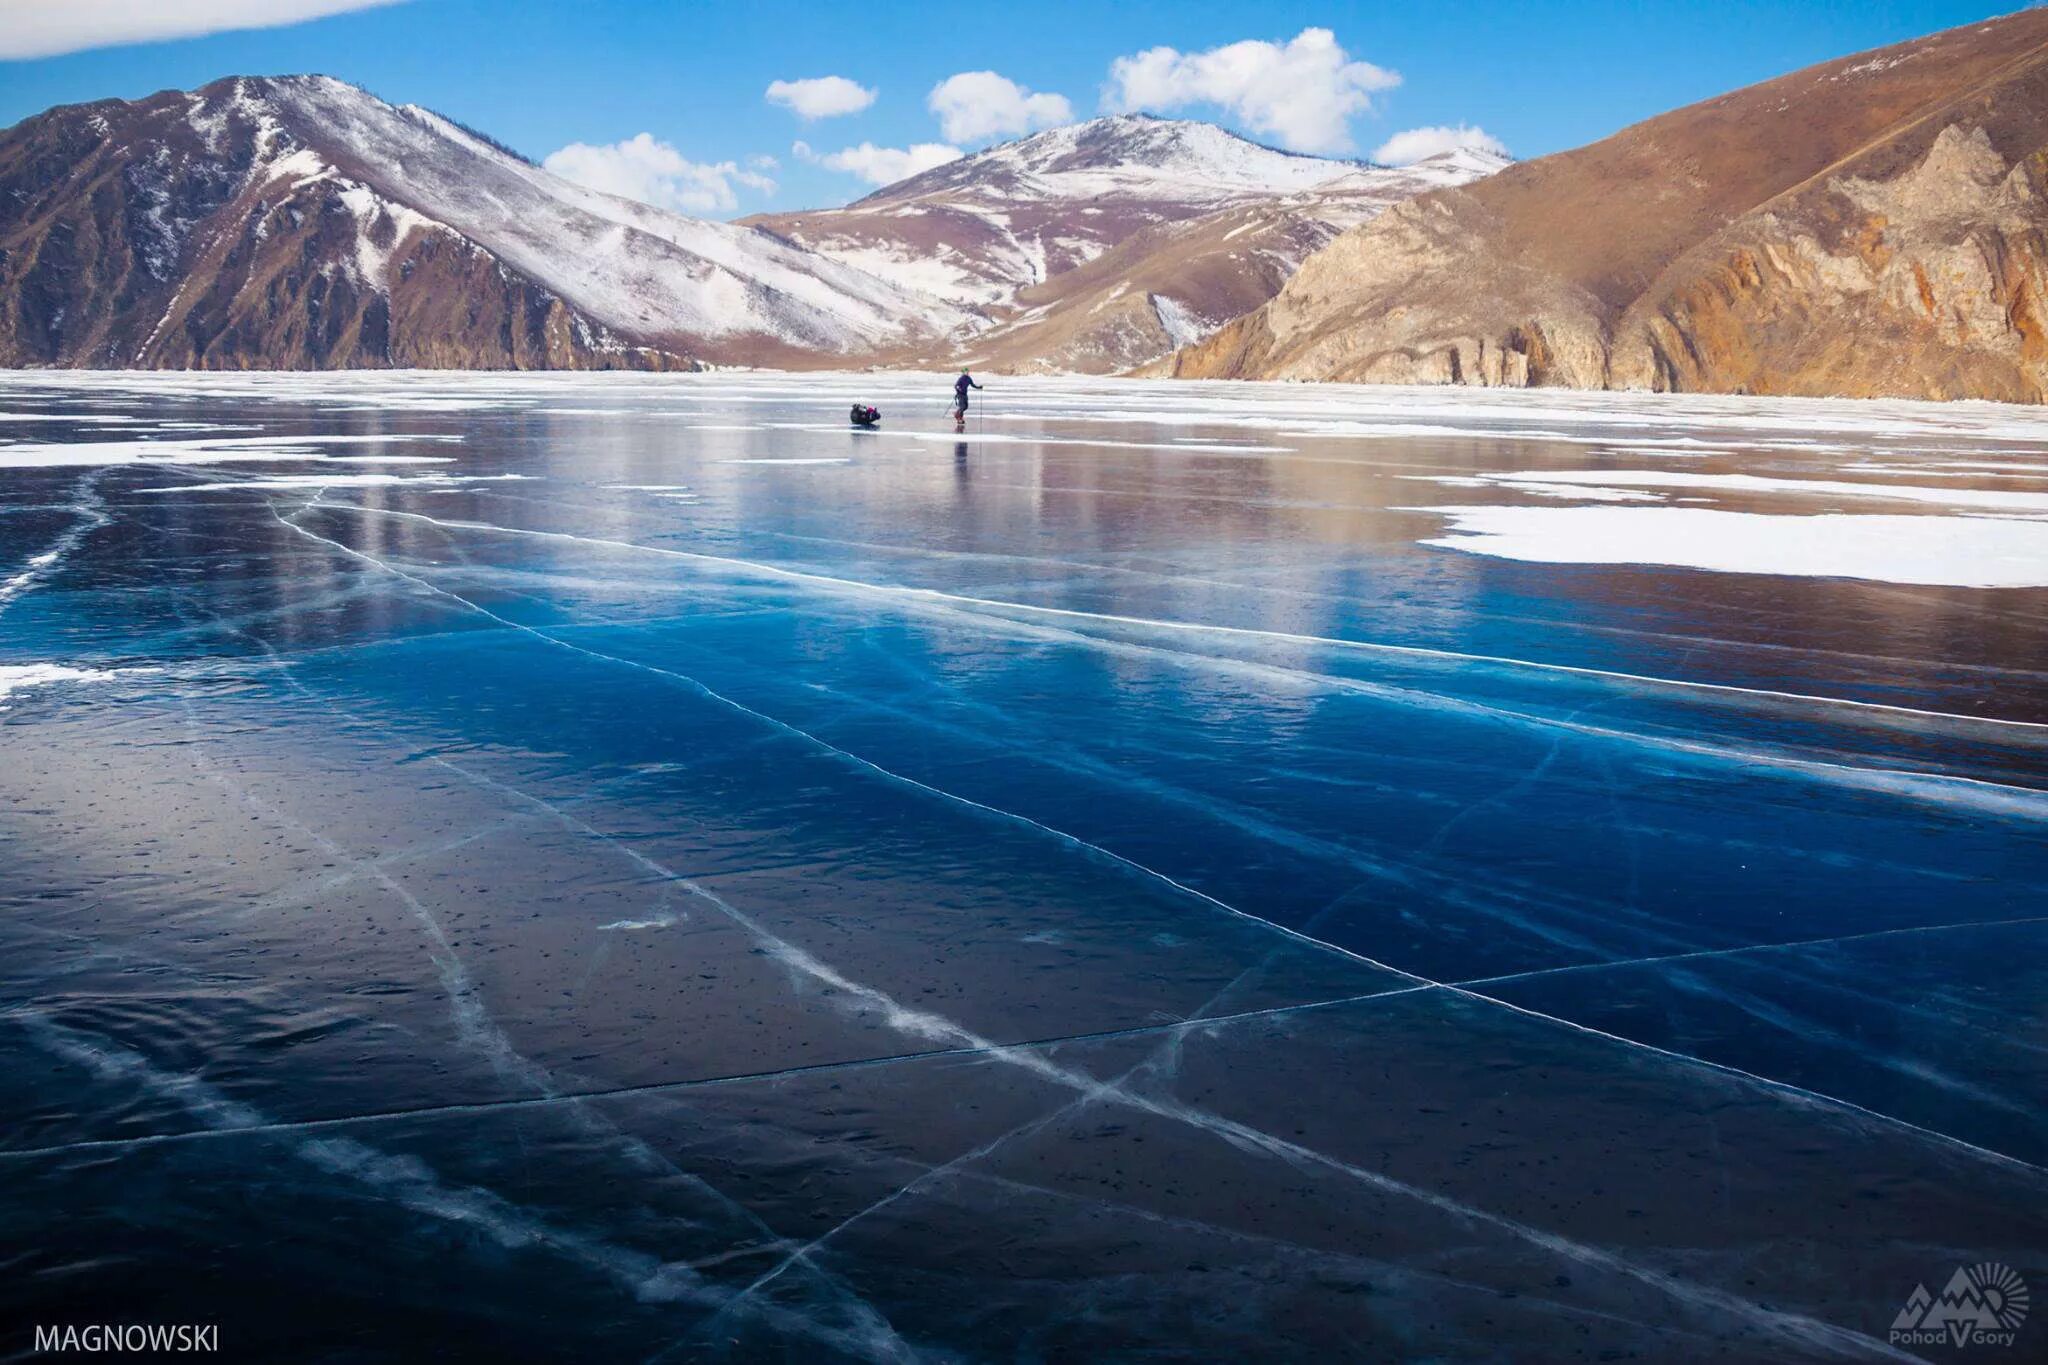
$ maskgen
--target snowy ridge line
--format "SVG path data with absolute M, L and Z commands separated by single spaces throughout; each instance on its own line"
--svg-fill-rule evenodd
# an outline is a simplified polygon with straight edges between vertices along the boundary
M 1974 716 L 1837 697 L 1659 677 L 1586 667 L 1408 645 L 1353 640 L 1233 626 L 1138 617 L 989 599 L 912 586 L 868 583 L 732 557 L 569 533 L 438 518 L 394 509 L 349 506 L 368 515 L 419 519 L 444 527 L 568 541 L 656 555 L 714 563 L 777 577 L 886 596 L 923 598 L 968 606 L 1151 628 L 1279 640 L 1284 642 L 1447 661 L 1485 664 L 1588 677 L 1650 687 L 1782 700 L 1825 707 L 1834 706 L 1913 718 L 2048 732 L 2048 723 Z
M 318 1131 L 401 1120 L 487 1115 L 502 1112 L 557 1108 L 592 1101 L 768 1082 L 805 1076 L 863 1070 L 903 1063 L 984 1055 L 988 1048 L 958 1045 L 744 1072 L 486 1100 L 442 1103 L 295 1120 L 272 1120 L 249 1125 L 82 1140 L 32 1148 L 0 1149 L 0 1162 L 249 1136 Z M 1380 991 L 1212 1016 L 1197 1016 L 1168 1023 L 1146 1024 L 990 1044 L 995 1048 L 1027 1050 L 1179 1033 L 1435 991 L 1434 985 L 1412 985 Z M 0 1018 L 41 1018 L 32 1008 L 0 1009 Z
M 1630 732 L 1431 693 L 1243 660 L 1166 650 L 1168 654 L 1206 664 L 1291 679 L 1398 704 L 1426 705 L 1478 718 L 1571 732 L 1633 746 L 1655 748 L 1737 766 L 1766 766 L 1816 780 L 1948 809 L 1960 804 L 2005 817 L 2048 820 L 2048 791 L 1959 775 L 1858 765 L 1726 746 L 1658 734 Z M 963 605 L 1005 608 L 1017 605 L 916 588 L 885 587 L 713 555 L 575 535 L 434 518 L 421 513 L 324 502 L 320 507 L 375 516 L 418 520 L 442 527 L 563 540 L 738 567 L 765 575 L 907 600 L 931 602 L 948 611 Z M 478 608 L 488 618 L 567 648 L 662 675 L 668 670 L 593 652 Z M 1026 607 L 1021 610 L 1075 618 L 1154 624 L 1139 618 L 1123 618 L 1063 609 Z M 1190 626 L 1189 630 L 1273 634 L 1228 627 Z M 467 601 L 417 578 L 410 580 L 459 601 Z M 1079 635 L 1106 647 L 1117 643 Z M 1136 649 L 1157 649 L 1153 646 L 1124 645 Z
M 442 980 L 458 1034 L 488 1061 L 502 1079 L 527 1087 L 543 1097 L 562 1099 L 571 1117 L 587 1136 L 614 1144 L 622 1156 L 639 1169 L 677 1179 L 737 1215 L 771 1241 L 782 1240 L 756 1214 L 701 1177 L 681 1167 L 603 1115 L 591 1112 L 583 1101 L 563 1092 L 549 1068 L 520 1052 L 488 1012 L 481 993 L 433 912 L 391 877 L 386 869 L 349 852 L 323 835 L 260 801 L 208 765 L 210 775 L 242 802 L 274 822 L 293 828 L 383 887 L 415 916 L 429 938 L 428 954 Z M 899 1358 L 908 1349 L 879 1311 L 825 1270 L 816 1271 L 820 1286 L 866 1324 L 866 1336 L 887 1345 L 869 1351 L 876 1359 Z M 197 726 L 189 698 L 182 698 L 188 729 L 197 741 Z M 293 687 L 315 696 L 287 671 L 284 676 Z M 458 772 L 456 766 L 435 755 L 434 762 Z
M 344 82 L 315 77 L 265 81 L 263 99 L 321 147 L 336 147 L 362 166 L 362 177 L 377 197 L 423 214 L 554 293 L 583 315 L 620 335 L 602 342 L 642 342 L 676 334 L 713 338 L 750 334 L 840 351 L 927 333 L 948 333 L 964 319 L 958 310 L 755 229 L 698 219 L 574 184 L 474 139 L 447 121 L 414 106 L 395 108 Z
M 315 1138 L 296 1145 L 291 1154 L 324 1173 L 348 1179 L 415 1213 L 479 1232 L 504 1251 L 541 1247 L 608 1280 L 643 1303 L 687 1302 L 716 1309 L 728 1296 L 687 1262 L 669 1261 L 557 1223 L 484 1187 L 450 1185 L 416 1156 L 397 1157 L 349 1138 Z M 37 1047 L 106 1081 L 136 1084 L 152 1095 L 173 1101 L 216 1136 L 235 1130 L 288 1132 L 252 1106 L 230 1098 L 198 1075 L 167 1072 L 133 1050 L 60 1024 L 37 1012 L 17 1012 L 13 1016 Z M 905 1359 L 910 1348 L 892 1333 L 887 1342 L 831 1326 L 799 1312 L 769 1304 L 750 1308 L 775 1327 L 875 1360 Z
M 1711 1071 L 1808 1105 L 1848 1112 L 2035 1176 L 2048 1174 L 2032 1163 L 1849 1101 L 1706 1059 L 1644 1043 L 1409 971 L 1241 910 L 1155 870 L 1030 819 L 915 781 L 840 749 L 807 732 L 731 701 L 683 674 L 560 641 L 535 628 L 498 617 L 488 609 L 357 550 L 306 530 L 276 513 L 280 522 L 313 539 L 521 632 L 589 658 L 678 680 L 697 692 L 875 774 L 950 802 L 1046 833 L 1067 847 L 1098 852 L 1110 861 L 1279 934 L 1425 986 L 1434 987 L 1623 1046 Z M 792 968 L 879 1006 L 890 1025 L 924 1037 L 960 1037 L 1000 1058 L 1009 1051 L 942 1017 L 906 1008 L 878 989 L 850 981 L 806 951 L 768 931 L 717 894 L 575 817 L 562 815 L 562 822 L 616 848 L 621 855 L 713 904 Z M 473 778 L 549 810 L 548 803 L 502 784 Z M 1039 1075 L 1061 1070 L 1028 1056 L 1018 1062 Z M 317 504 L 330 510 L 361 511 L 351 505 Z M 1331 1159 L 1301 1148 L 1305 1156 L 1324 1163 Z M 456 764 L 435 760 L 454 771 L 463 772 Z

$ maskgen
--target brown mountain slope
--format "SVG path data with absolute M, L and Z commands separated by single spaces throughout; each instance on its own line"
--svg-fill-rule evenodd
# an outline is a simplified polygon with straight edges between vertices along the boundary
M 971 321 L 953 334 L 874 354 L 876 363 L 911 366 L 967 365 L 1001 371 L 1119 372 L 1168 354 L 1270 298 L 1304 258 L 1338 233 L 1419 192 L 1468 182 L 1498 170 L 1507 158 L 1460 148 L 1400 169 L 1329 160 L 1266 148 L 1209 124 L 1118 114 L 1050 130 L 974 153 L 878 191 L 845 208 L 758 215 L 744 223 L 968 313 Z
M 1980 396 L 2040 402 L 2048 374 L 2041 322 L 2048 131 L 2048 11 L 2031 11 L 1824 64 L 1649 120 L 1592 146 L 1512 167 L 1473 186 L 1422 196 L 1339 238 L 1311 258 L 1273 301 L 1160 367 L 1179 375 L 1937 397 Z
M 391 105 L 336 79 L 300 76 L 226 79 L 199 90 L 57 108 L 0 132 L 0 364 L 222 368 L 457 367 L 504 368 L 668 368 L 717 363 L 833 363 L 953 329 L 958 312 L 756 230 L 687 217 L 573 185 L 424 108 Z
M 193 97 L 172 91 L 137 103 L 112 100 L 60 109 L 0 134 L 0 194 L 10 206 L 0 226 L 0 363 L 187 368 L 337 368 L 392 365 L 511 368 L 674 364 L 677 358 L 619 348 L 547 290 L 504 268 L 487 251 L 381 201 L 350 203 L 350 181 L 264 172 L 263 121 L 228 112 L 236 95 L 225 83 Z M 387 282 L 358 267 L 363 243 L 382 249 L 394 267 Z M 212 106 L 224 111 L 213 123 L 191 115 Z

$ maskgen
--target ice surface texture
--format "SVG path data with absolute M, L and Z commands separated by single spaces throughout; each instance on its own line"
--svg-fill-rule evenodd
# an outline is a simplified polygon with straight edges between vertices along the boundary
M 2045 1284 L 2048 638 L 2039 550 L 2048 416 L 1998 407 L 1000 380 L 954 436 L 944 376 L 0 375 L 0 1078 L 6 1321 L 206 1320 L 254 1355 L 732 1358 L 1877 1358 L 1912 1286 L 1988 1260 Z M 885 434 L 837 421 L 856 396 L 892 413 Z

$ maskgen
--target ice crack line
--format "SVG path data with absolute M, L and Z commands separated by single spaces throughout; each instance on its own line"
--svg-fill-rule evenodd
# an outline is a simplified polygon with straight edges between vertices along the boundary
M 292 1155 L 328 1175 L 350 1181 L 419 1215 L 474 1230 L 507 1251 L 541 1247 L 626 1291 L 636 1301 L 653 1304 L 682 1302 L 709 1309 L 722 1308 L 732 1292 L 705 1279 L 693 1264 L 659 1258 L 556 1223 L 483 1187 L 450 1185 L 417 1156 L 396 1156 L 349 1138 L 314 1136 L 292 1146 Z M 72 1029 L 34 1012 L 13 1016 L 35 1045 L 107 1082 L 133 1084 L 180 1107 L 212 1132 L 299 1132 L 299 1126 L 278 1124 L 250 1105 L 230 1098 L 199 1076 L 164 1072 L 138 1053 Z M 870 1321 L 840 1329 L 780 1305 L 749 1302 L 749 1311 L 778 1329 L 872 1359 L 905 1359 L 908 1346 L 892 1334 L 878 1338 Z
M 1172 658 L 1207 668 L 1288 680 L 1292 683 L 1467 716 L 1473 719 L 1576 734 L 1607 742 L 1680 754 L 1718 765 L 1768 768 L 1805 780 L 1866 791 L 1946 809 L 1963 806 L 2010 818 L 2048 820 L 2048 792 L 1966 776 L 1876 767 L 1742 748 L 1660 734 L 1626 731 L 1414 689 L 1228 657 L 1114 640 L 1074 631 L 1056 637 L 1103 650 Z M 974 608 L 1199 632 L 1262 636 L 1312 644 L 1347 646 L 1355 642 L 1215 626 L 1176 623 L 994 601 L 918 588 L 885 587 L 714 555 L 569 534 L 439 519 L 424 514 L 320 501 L 308 507 L 417 521 L 451 530 L 477 530 L 587 544 L 743 569 L 767 576 L 918 605 L 987 627 L 996 620 L 1024 630 L 1035 627 L 998 614 L 992 617 Z M 428 590 L 464 603 L 469 600 L 381 561 L 367 560 Z M 579 647 L 479 608 L 487 618 L 573 650 Z M 1969 722 L 1971 718 L 1924 711 L 1919 716 Z M 1802 702 L 1829 704 L 1829 699 L 1786 693 Z M 348 547 L 295 527 L 320 542 L 350 552 Z M 2010 722 L 2023 729 L 2048 729 L 2030 722 Z M 654 673 L 665 670 L 613 659 Z M 1875 703 L 1844 703 L 1868 709 Z
M 436 915 L 377 864 L 353 854 L 323 835 L 261 802 L 209 767 L 209 775 L 250 808 L 301 833 L 364 878 L 384 888 L 414 915 L 429 939 L 429 956 L 441 977 L 459 1035 L 505 1079 L 537 1093 L 540 1098 L 561 1103 L 586 1131 L 614 1142 L 636 1167 L 679 1178 L 743 1219 L 772 1241 L 781 1239 L 750 1210 L 692 1172 L 683 1169 L 644 1142 L 588 1108 L 585 1098 L 561 1088 L 548 1068 L 521 1053 L 488 1012 L 481 992 L 447 938 Z M 872 1352 L 879 1358 L 900 1358 L 911 1353 L 879 1311 L 831 1276 L 820 1273 L 817 1282 L 865 1324 L 865 1335 L 887 1348 Z M 436 754 L 429 760 L 457 774 L 465 771 Z M 286 666 L 283 676 L 295 688 L 312 695 Z M 565 817 L 561 807 L 544 807 L 544 813 L 558 822 Z M 187 727 L 196 735 L 196 720 L 186 703 Z
M 29 558 L 22 569 L 0 583 L 0 611 L 58 568 L 91 532 L 112 523 L 96 490 L 102 471 L 94 470 L 80 478 L 74 488 L 70 509 L 78 515 L 74 524 L 55 538 L 46 550 Z
M 1876 1339 L 1801 1315 L 1780 1313 L 1724 1292 L 1678 1280 L 1627 1259 L 1349 1163 L 1199 1109 L 1117 1090 L 1109 1093 L 1115 1101 L 1203 1131 L 1234 1145 L 1291 1162 L 1319 1166 L 1580 1262 L 1629 1277 L 1694 1305 L 1732 1313 L 1771 1331 L 1789 1335 L 1831 1352 L 1909 1359 Z M 948 1018 L 906 1007 L 882 990 L 850 979 L 804 949 L 784 939 L 710 889 L 667 868 L 644 853 L 573 816 L 562 815 L 563 822 L 613 847 L 623 856 L 707 902 L 756 940 L 771 956 L 905 1033 L 978 1051 L 1062 1087 L 1090 1095 L 1102 1094 L 1103 1081 L 981 1036 Z M 1844 1102 L 1699 1059 L 1666 1051 L 1396 969 L 1335 945 L 1307 938 L 1185 887 L 1181 889 L 1234 915 L 1395 974 L 1422 986 L 1437 986 L 1477 1001 L 1743 1080 L 1765 1088 L 1910 1129 L 1909 1125 Z M 505 617 L 366 553 L 316 534 L 276 512 L 277 520 L 309 538 L 554 646 L 606 662 L 677 679 L 692 689 L 893 780 L 909 781 L 774 719 L 734 703 L 682 674 L 577 646 Z M 2026 1164 L 1940 1134 L 1913 1130 L 1987 1158 L 2031 1170 Z M 912 781 L 930 794 L 1008 819 L 1020 818 Z M 1025 821 L 1065 842 L 1080 843 L 1071 836 Z M 546 807 L 542 799 L 504 787 L 507 792 Z M 1172 880 L 1132 862 L 1132 866 L 1177 886 Z
M 1282 926 L 1254 916 L 1160 872 L 1051 826 L 921 782 L 837 747 L 804 730 L 742 704 L 675 670 L 595 650 L 498 614 L 469 599 L 375 557 L 311 531 L 277 512 L 278 521 L 308 538 L 375 567 L 503 626 L 557 648 L 608 665 L 619 666 L 660 677 L 772 728 L 856 768 L 949 803 L 964 806 L 1005 822 L 1022 824 L 1088 857 L 1105 860 L 1224 912 L 1310 944 L 1391 971 L 1397 970 L 1324 942 L 1305 938 Z M 1424 980 L 1409 973 L 1397 973 L 1417 981 Z M 308 506 L 331 507 L 323 502 Z
M 1829 696 L 1662 677 L 1468 652 L 1253 628 L 1106 613 L 990 599 L 913 586 L 872 583 L 727 556 L 600 537 L 443 518 L 396 509 L 322 503 L 326 507 L 381 517 L 420 520 L 443 528 L 568 541 L 636 553 L 689 560 L 860 594 L 945 602 L 963 606 L 1170 631 L 1275 640 L 1287 643 L 1447 662 L 1470 663 L 1605 680 L 1633 686 L 1845 708 L 1896 717 L 2048 731 L 2048 723 L 1973 716 Z
M 2034 1175 L 2043 1174 L 2034 1164 L 1842 1099 L 1689 1054 L 1662 1048 L 1409 971 L 1244 911 L 1158 871 L 1042 823 L 917 781 L 835 747 L 814 735 L 738 703 L 679 672 L 586 648 L 499 615 L 468 599 L 366 553 L 313 532 L 278 513 L 273 504 L 273 516 L 298 533 L 505 626 L 572 653 L 673 680 L 702 695 L 888 780 L 1047 835 L 1068 847 L 1099 857 L 1162 883 L 1223 912 L 1289 938 L 1393 974 L 1418 985 L 1431 986 L 1575 1032 L 1741 1080 L 1796 1101 L 1842 1110 Z M 678 879 L 681 885 L 724 909 L 751 933 L 764 932 L 716 896 L 580 820 L 563 817 L 594 837 L 615 843 L 621 853 L 659 875 Z M 815 973 L 803 951 L 778 939 L 774 941 L 792 954 L 789 964 L 836 988 L 851 989 L 851 984 L 817 963 Z M 883 1016 L 902 1030 L 916 1033 L 920 1027 L 903 1021 L 921 1017 L 889 1001 Z M 332 504 L 309 502 L 302 511 Z
M 1391 604 L 1334 593 L 1244 581 L 1151 571 L 1098 561 L 1074 561 L 990 552 L 972 552 L 897 545 L 751 528 L 755 534 L 781 539 L 928 558 L 985 560 L 1050 565 L 1141 576 L 1158 581 L 1328 602 L 1346 606 L 1493 621 L 1512 626 L 1541 625 L 1689 649 L 1704 647 L 1739 652 L 1759 652 L 1842 659 L 1867 668 L 1917 667 L 1922 661 L 1817 647 L 1784 645 L 1758 640 L 1740 640 L 1577 622 L 1560 622 L 1514 614 L 1475 610 L 1468 604 L 1453 608 L 1412 603 Z M 567 508 L 597 515 L 611 515 L 615 510 L 555 499 L 547 500 L 479 489 L 480 496 L 557 511 Z M 2043 678 L 2042 671 L 1943 659 L 1944 669 L 2000 677 Z M 1687 689 L 1716 686 L 1698 681 L 1615 672 L 1617 679 L 1635 678 Z M 1900 707 L 1905 713 L 1991 724 L 2001 723 L 1995 718 Z M 1831 704 L 1885 706 L 1818 694 L 1785 692 L 1782 697 Z M 1426 647 L 1353 640 L 1335 640 L 1341 647 L 1371 650 Z M 1573 667 L 1497 656 L 1472 655 L 1476 658 L 1501 657 L 1505 662 L 1536 669 Z M 1167 628 L 1210 629 L 1207 624 L 1161 620 L 1157 623 Z M 1267 566 L 1240 570 L 1256 577 L 1289 571 Z M 898 591 L 894 585 L 871 584 L 877 591 Z M 519 528 L 497 527 L 506 534 L 523 534 Z M 1775 695 L 1766 690 L 1742 689 L 1760 696 Z M 1035 609 L 1029 604 L 1010 603 L 1027 611 Z M 1465 657 L 1446 650 L 1448 657 Z
M 986 1046 L 937 1047 L 835 1061 L 802 1064 L 774 1069 L 483 1100 L 401 1107 L 293 1120 L 271 1120 L 249 1125 L 221 1125 L 195 1131 L 138 1134 L 115 1138 L 85 1139 L 31 1148 L 0 1149 L 0 1162 L 40 1159 L 98 1151 L 121 1151 L 228 1138 L 344 1129 L 392 1122 L 548 1110 L 600 1100 L 685 1094 L 699 1089 L 718 1089 L 866 1070 L 908 1063 L 984 1056 Z M 1427 992 L 1434 987 L 1412 986 L 1329 999 L 1158 1023 L 1089 1031 L 992 1045 L 1005 1048 L 1033 1050 L 1207 1031 L 1229 1025 L 1276 1019 Z M 34 1009 L 0 1010 L 3 1018 L 40 1017 Z

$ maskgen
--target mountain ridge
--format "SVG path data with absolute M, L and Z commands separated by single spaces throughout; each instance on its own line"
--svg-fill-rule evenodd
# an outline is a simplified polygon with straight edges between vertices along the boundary
M 392 104 L 332 76 L 226 77 L 197 89 L 55 107 L 0 134 L 0 364 L 20 366 L 646 368 L 976 363 L 1008 368 L 1121 370 L 1156 357 L 1270 297 L 1298 261 L 1341 228 L 1418 189 L 1491 171 L 1493 161 L 1398 170 L 1280 151 L 1199 122 L 1113 115 L 1011 141 L 878 190 L 848 208 L 716 224 L 571 184 L 487 135 L 417 104 Z M 804 228 L 817 221 L 882 223 L 864 243 L 821 244 Z M 1110 285 L 1077 268 L 1120 248 L 1132 274 Z M 1227 223 L 1243 238 L 1221 251 L 1202 234 Z M 936 223 L 944 241 L 931 251 L 918 233 Z
M 1118 372 L 1146 363 L 1271 297 L 1303 258 L 1341 231 L 1414 194 L 1491 174 L 1508 160 L 1477 150 L 1453 151 L 1403 169 L 1281 151 L 1209 124 L 1140 115 L 1106 115 L 992 147 L 883 188 L 843 208 L 764 214 L 742 219 L 822 254 L 930 294 L 984 320 L 940 348 L 908 348 L 888 358 L 902 364 L 966 363 L 995 369 Z M 1100 263 L 1118 263 L 1121 277 L 1104 282 Z
M 892 285 L 745 228 L 697 220 L 573 185 L 428 109 L 391 105 L 332 77 L 231 77 L 191 91 L 62 107 L 0 133 L 0 200 L 19 207 L 0 226 L 0 359 L 7 363 L 303 367 L 410 364 L 523 368 L 687 367 L 705 363 L 802 362 L 816 353 L 851 356 L 959 325 L 955 314 Z
M 2048 13 L 2035 9 L 1818 64 L 1644 121 L 1589 146 L 1522 164 L 1475 186 L 1419 197 L 1311 257 L 1272 301 L 1149 370 L 1192 377 L 1296 378 L 1941 398 L 1973 395 L 2040 402 L 2048 376 L 2038 352 L 2043 273 L 2042 155 L 2048 132 Z

